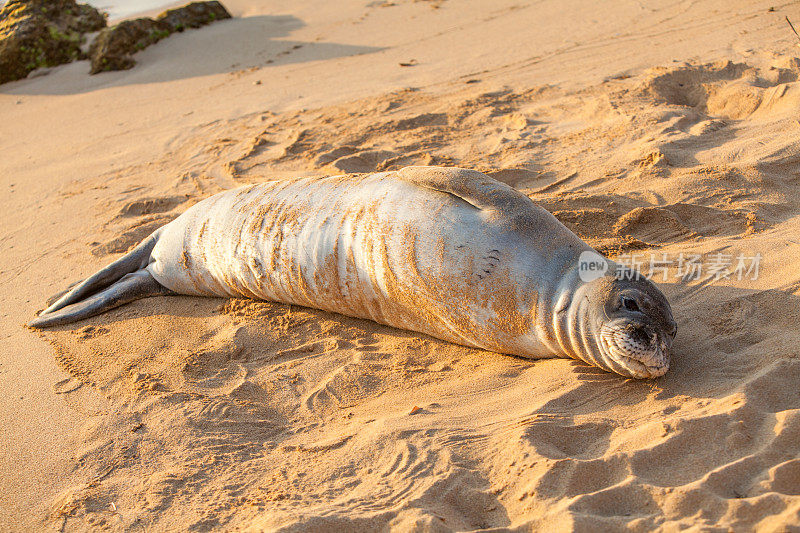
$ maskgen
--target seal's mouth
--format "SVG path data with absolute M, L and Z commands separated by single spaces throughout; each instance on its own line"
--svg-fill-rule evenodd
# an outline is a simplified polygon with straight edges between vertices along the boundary
M 641 379 L 654 378 L 664 375 L 669 367 L 669 353 L 670 343 L 665 336 L 661 336 L 656 332 L 645 326 L 629 320 L 623 319 L 604 324 L 600 331 L 601 349 L 613 371 L 623 375 Z

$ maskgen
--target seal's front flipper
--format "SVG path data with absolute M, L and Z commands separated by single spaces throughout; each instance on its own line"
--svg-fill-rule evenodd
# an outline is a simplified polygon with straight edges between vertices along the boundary
M 170 290 L 158 283 L 148 270 L 143 269 L 125 275 L 120 279 L 106 288 L 80 301 L 62 307 L 57 310 L 49 312 L 45 311 L 30 323 L 30 327 L 41 328 L 55 326 L 69 323 L 91 317 L 135 300 L 152 296 L 171 294 Z
M 537 205 L 527 196 L 508 185 L 477 171 L 453 167 L 439 167 L 411 166 L 397 170 L 397 177 L 412 184 L 452 195 L 462 200 L 489 215 L 497 215 L 493 223 L 502 221 L 506 224 L 511 224 L 517 227 L 526 226 L 540 233 L 548 231 L 541 228 L 546 228 L 570 231 L 551 214 L 542 207 Z
M 479 209 L 488 210 L 500 210 L 513 207 L 523 199 L 530 203 L 530 199 L 506 184 L 498 181 L 477 171 L 453 167 L 410 166 L 401 169 L 396 173 L 399 178 L 416 185 L 450 194 L 459 198 Z

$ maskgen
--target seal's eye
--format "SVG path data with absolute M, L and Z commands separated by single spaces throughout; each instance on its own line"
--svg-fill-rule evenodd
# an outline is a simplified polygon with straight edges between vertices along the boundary
M 640 311 L 639 307 L 635 300 L 631 298 L 622 296 L 621 301 L 622 307 L 630 311 Z

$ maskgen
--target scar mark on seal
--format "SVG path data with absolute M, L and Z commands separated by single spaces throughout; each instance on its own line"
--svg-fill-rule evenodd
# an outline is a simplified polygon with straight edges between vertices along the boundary
M 490 251 L 477 262 L 475 272 L 475 277 L 478 281 L 482 281 L 493 273 L 499 264 L 501 254 L 499 250 L 494 249 Z

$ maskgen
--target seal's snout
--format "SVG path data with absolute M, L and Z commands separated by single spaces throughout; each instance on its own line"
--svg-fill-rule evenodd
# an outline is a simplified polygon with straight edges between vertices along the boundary
M 669 353 L 671 345 L 671 338 L 667 335 L 660 335 L 649 325 L 627 319 L 617 319 L 602 326 L 600 338 L 610 367 L 619 374 L 641 379 L 658 377 L 665 374 L 669 367 Z

